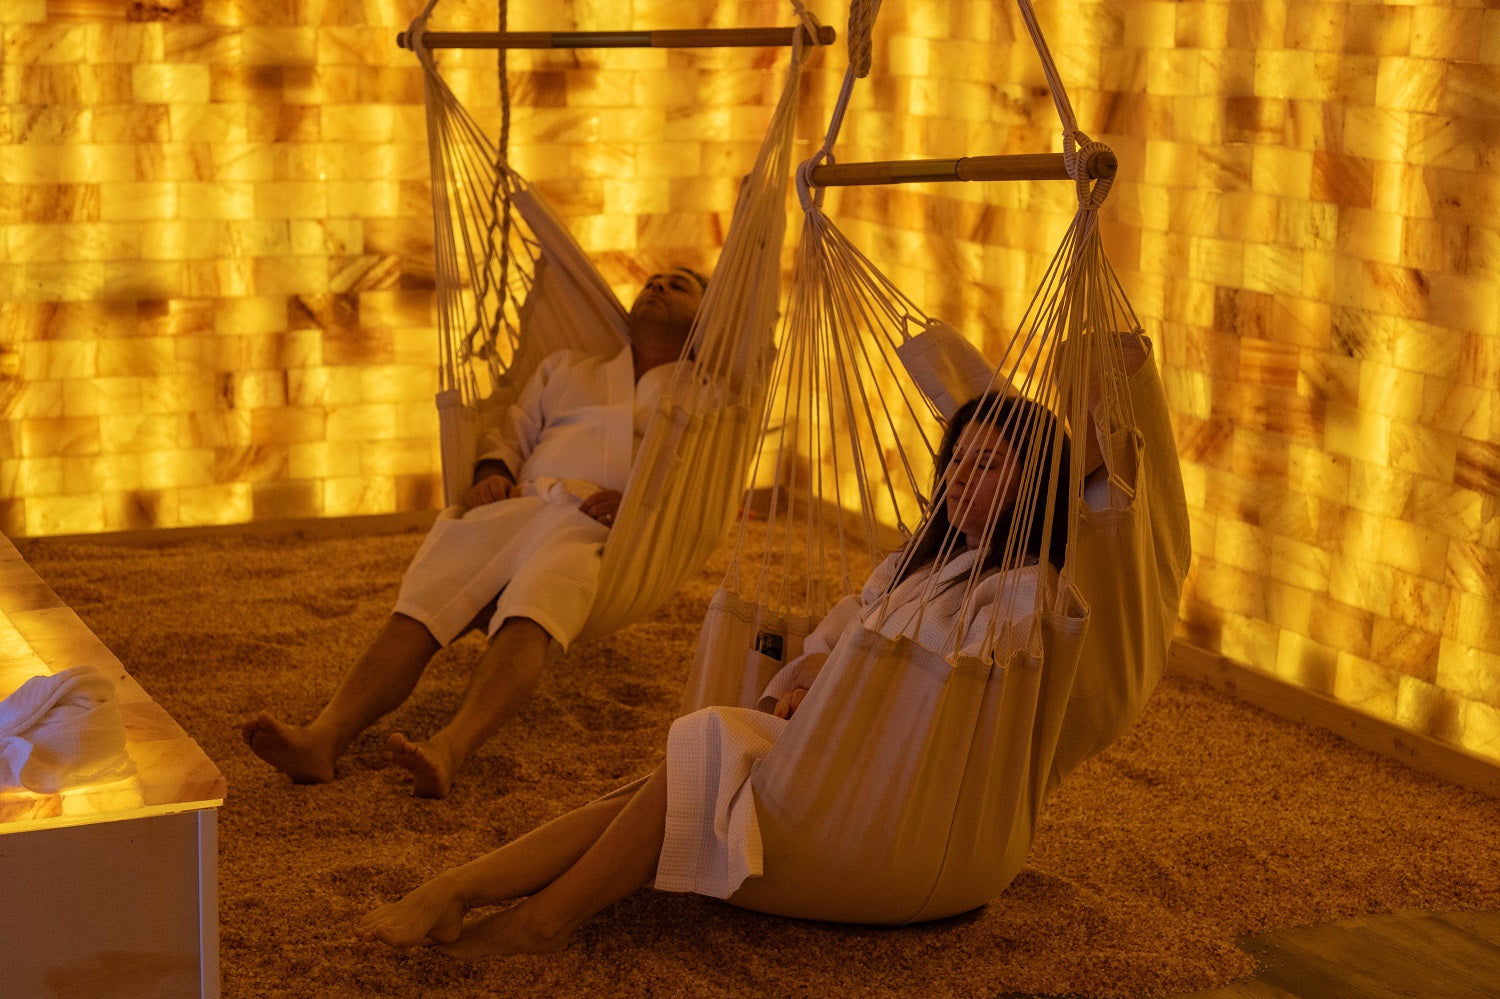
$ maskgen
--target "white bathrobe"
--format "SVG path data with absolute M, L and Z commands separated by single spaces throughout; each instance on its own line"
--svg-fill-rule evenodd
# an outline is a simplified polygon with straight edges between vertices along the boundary
M 499 459 L 515 474 L 521 496 L 468 509 L 455 505 L 439 515 L 403 580 L 394 611 L 421 621 L 444 646 L 455 639 L 498 592 L 499 598 L 489 626 L 491 636 L 510 617 L 533 619 L 565 648 L 585 625 L 597 588 L 602 551 L 609 529 L 578 509 L 580 503 L 598 489 L 625 490 L 635 450 L 678 364 L 657 365 L 635 382 L 632 352 L 628 346 L 610 360 L 577 351 L 561 351 L 546 358 L 499 425 L 481 434 L 478 460 Z

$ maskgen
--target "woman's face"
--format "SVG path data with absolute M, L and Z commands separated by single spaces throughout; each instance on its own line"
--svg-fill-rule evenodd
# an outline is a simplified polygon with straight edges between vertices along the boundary
M 1014 453 L 1008 442 L 995 427 L 976 422 L 968 425 L 960 433 L 944 477 L 946 488 L 945 502 L 950 523 L 965 535 L 970 544 L 978 542 L 993 509 L 997 514 L 1008 512 L 1016 501 L 1020 475 Z

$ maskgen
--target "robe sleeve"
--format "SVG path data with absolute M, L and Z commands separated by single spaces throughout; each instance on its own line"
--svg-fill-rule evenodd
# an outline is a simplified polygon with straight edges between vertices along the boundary
M 556 376 L 565 377 L 572 351 L 559 351 L 545 358 L 527 382 L 516 402 L 509 406 L 497 423 L 482 430 L 478 439 L 476 465 L 484 461 L 501 461 L 518 481 L 522 478 L 522 467 L 539 440 L 545 423 L 544 400 L 548 384 Z
M 1051 787 L 1079 763 L 1103 750 L 1136 720 L 1165 668 L 1190 555 L 1187 507 L 1164 392 L 1151 351 L 1125 384 L 1133 415 L 1132 426 L 1099 427 L 1108 474 L 1108 488 L 1097 509 L 1092 502 L 1081 512 L 1074 583 L 1089 611 L 1084 645 L 1064 716 L 1048 782 Z

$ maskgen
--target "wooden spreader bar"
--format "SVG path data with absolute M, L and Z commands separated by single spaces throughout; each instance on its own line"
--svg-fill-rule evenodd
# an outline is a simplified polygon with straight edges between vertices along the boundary
M 549 49 L 586 48 L 695 48 L 792 46 L 800 30 L 805 44 L 831 45 L 837 36 L 832 26 L 820 26 L 815 36 L 804 27 L 780 28 L 679 29 L 646 31 L 580 32 L 448 32 L 430 31 L 423 34 L 423 44 L 429 49 Z M 407 31 L 398 34 L 398 47 L 410 48 Z
M 824 164 L 813 168 L 807 178 L 815 187 L 854 186 L 927 182 L 1010 180 L 1070 180 L 1062 153 L 983 156 L 943 159 Z M 1102 150 L 1085 157 L 1087 177 L 1094 179 L 1113 178 L 1117 169 L 1117 161 L 1112 151 Z

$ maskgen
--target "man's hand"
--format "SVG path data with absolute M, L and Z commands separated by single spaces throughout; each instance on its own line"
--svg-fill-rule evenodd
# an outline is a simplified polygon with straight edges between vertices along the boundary
M 580 511 L 607 527 L 611 527 L 618 512 L 623 493 L 610 489 L 599 489 L 580 503 Z
M 493 472 L 477 480 L 464 495 L 464 503 L 467 507 L 472 508 L 507 499 L 518 493 L 518 486 L 506 476 L 497 472 Z

